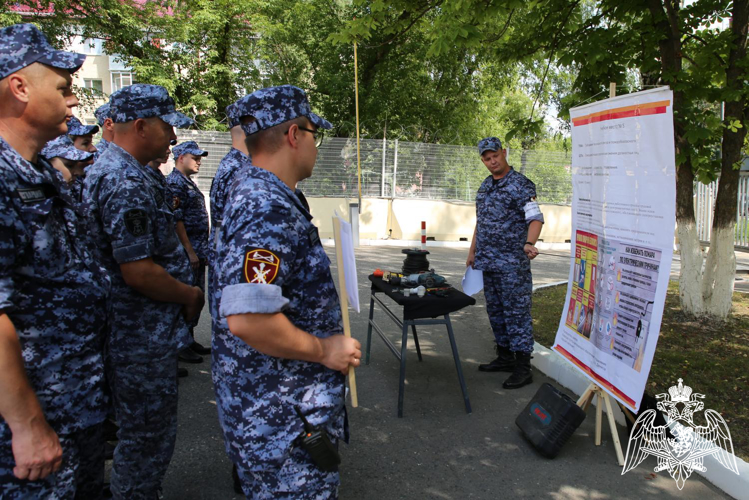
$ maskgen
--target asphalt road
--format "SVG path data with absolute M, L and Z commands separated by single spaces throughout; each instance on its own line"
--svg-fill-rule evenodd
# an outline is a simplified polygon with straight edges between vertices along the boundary
M 413 344 L 409 342 L 404 418 L 396 418 L 399 364 L 376 334 L 373 339 L 371 363 L 357 370 L 359 408 L 349 408 L 352 442 L 342 448 L 340 499 L 494 499 L 498 498 L 613 499 L 669 498 L 690 499 L 728 498 L 695 473 L 681 491 L 667 473 L 651 474 L 656 460 L 650 457 L 635 470 L 621 476 L 608 429 L 604 423 L 602 447 L 594 446 L 594 414 L 592 410 L 556 459 L 544 459 L 524 439 L 513 421 L 542 383 L 550 380 L 535 371 L 533 384 L 511 392 L 500 387 L 507 374 L 485 374 L 477 371 L 478 364 L 493 359 L 492 338 L 482 293 L 477 294 L 477 304 L 451 315 L 473 411 L 466 415 L 447 336 L 443 326 L 425 327 L 418 329 L 424 362 L 418 362 Z M 191 374 L 180 382 L 179 425 L 176 450 L 164 483 L 165 500 L 205 500 L 243 498 L 233 493 L 229 462 L 226 457 L 218 421 L 208 359 L 202 365 L 186 365 Z M 351 312 L 352 334 L 365 344 L 370 285 L 366 277 L 376 268 L 399 270 L 404 257 L 396 247 L 361 247 L 356 251 L 362 313 Z M 533 261 L 534 284 L 550 283 L 567 280 L 569 261 L 564 252 L 548 251 Z M 435 248 L 429 257 L 432 267 L 458 286 L 464 270 L 466 249 Z M 399 331 L 378 308 L 374 318 L 398 347 Z M 210 344 L 210 323 L 206 306 L 195 336 L 203 344 Z M 627 445 L 626 429 L 619 428 L 620 439 Z M 334 262 L 332 248 L 326 249 Z

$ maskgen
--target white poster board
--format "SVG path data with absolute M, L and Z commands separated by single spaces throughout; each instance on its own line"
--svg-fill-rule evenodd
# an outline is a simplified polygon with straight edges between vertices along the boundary
M 357 273 L 353 240 L 353 233 L 351 224 L 336 214 L 335 217 L 337 217 L 340 223 L 340 232 L 341 238 L 340 243 L 343 261 L 343 267 L 345 276 L 346 290 L 349 304 L 358 314 L 360 311 L 360 304 L 358 288 Z
M 622 96 L 571 109 L 572 129 L 572 254 L 566 301 L 553 348 L 580 370 L 592 381 L 634 412 L 638 410 L 647 381 L 658 338 L 669 278 L 673 249 L 675 221 L 675 159 L 672 110 L 673 96 L 667 87 Z

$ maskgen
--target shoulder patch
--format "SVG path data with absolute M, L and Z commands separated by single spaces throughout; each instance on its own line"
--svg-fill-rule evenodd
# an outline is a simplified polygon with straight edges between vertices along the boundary
M 148 226 L 148 219 L 145 210 L 139 209 L 130 209 L 124 213 L 124 221 L 126 228 L 130 234 L 137 237 L 146 234 Z
M 173 198 L 172 208 L 173 210 L 177 210 L 178 209 L 180 205 L 180 201 L 179 197 L 175 195 Z
M 247 283 L 270 284 L 274 281 L 278 274 L 281 261 L 274 253 L 267 250 L 258 248 L 248 251 L 245 256 L 244 269 L 245 278 Z

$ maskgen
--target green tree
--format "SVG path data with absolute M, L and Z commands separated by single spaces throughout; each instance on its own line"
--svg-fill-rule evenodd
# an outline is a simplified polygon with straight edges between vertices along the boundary
M 559 101 L 563 109 L 603 93 L 609 81 L 630 87 L 666 84 L 673 88 L 677 174 L 677 219 L 682 252 L 680 288 L 683 309 L 696 315 L 706 314 L 719 319 L 725 318 L 730 311 L 735 259 L 732 236 L 735 223 L 738 171 L 749 118 L 747 43 L 748 0 L 698 0 L 683 9 L 679 0 L 637 0 L 626 2 L 615 0 L 542 0 L 527 2 L 508 0 L 489 3 L 467 0 L 454 2 L 405 0 L 387 3 L 363 1 L 369 9 L 369 15 L 349 23 L 340 35 L 342 39 L 369 40 L 375 32 L 404 33 L 415 27 L 425 29 L 431 53 L 439 54 L 457 45 L 483 53 L 491 52 L 500 61 L 526 61 L 542 57 L 550 69 L 554 63 L 575 73 L 574 91 Z M 694 182 L 715 179 L 719 174 L 721 179 L 716 205 L 710 249 L 704 272 L 696 234 L 692 194 Z M 518 129 L 529 137 L 541 126 L 532 119 Z M 714 29 L 713 24 L 730 17 L 733 21 L 727 30 Z M 435 16 L 428 28 L 423 20 L 430 15 Z M 723 102 L 726 116 L 717 114 Z M 546 82 L 545 70 L 541 81 Z

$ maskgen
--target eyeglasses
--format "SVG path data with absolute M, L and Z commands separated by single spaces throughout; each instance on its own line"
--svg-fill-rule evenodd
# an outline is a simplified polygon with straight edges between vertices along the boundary
M 304 127 L 298 126 L 298 129 L 308 132 L 312 134 L 315 142 L 315 148 L 319 148 L 323 141 L 324 136 L 322 131 L 318 129 L 319 130 L 312 130 Z M 288 135 L 289 130 L 283 133 Z

